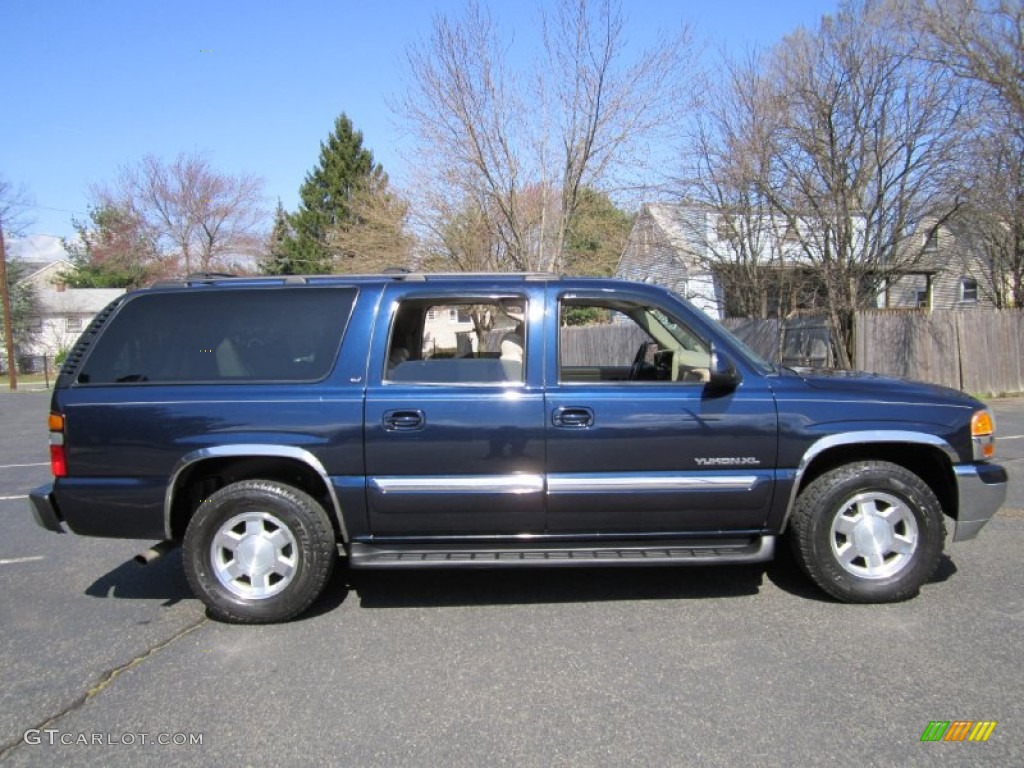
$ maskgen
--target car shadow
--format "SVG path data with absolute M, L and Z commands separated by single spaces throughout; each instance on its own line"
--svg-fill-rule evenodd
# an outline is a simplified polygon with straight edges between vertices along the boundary
M 814 586 L 798 566 L 787 547 L 778 547 L 775 560 L 759 565 L 656 567 L 559 568 L 446 570 L 415 569 L 403 570 L 351 570 L 340 560 L 322 594 L 297 620 L 311 619 L 335 611 L 355 592 L 362 608 L 443 607 L 673 599 L 695 600 L 743 597 L 759 594 L 766 580 L 782 591 L 800 598 L 820 602 L 838 602 Z M 92 597 L 132 600 L 160 600 L 165 608 L 195 598 L 185 578 L 180 550 L 175 550 L 144 567 L 130 559 L 93 582 L 84 593 Z M 952 577 L 958 570 L 950 557 L 943 555 L 930 583 L 940 583 Z
M 360 606 L 365 608 L 438 607 L 585 602 L 636 600 L 729 598 L 754 595 L 760 591 L 765 571 L 763 565 L 740 565 L 729 567 L 647 567 L 559 568 L 444 570 L 417 569 L 381 571 L 346 569 L 348 587 L 358 595 Z
M 146 565 L 140 565 L 133 559 L 125 562 L 93 582 L 85 591 L 86 595 L 99 598 L 114 598 L 130 600 L 162 600 L 165 607 L 174 605 L 184 599 L 191 599 L 193 596 L 184 573 L 180 550 L 175 550 Z
M 800 598 L 820 602 L 841 604 L 841 602 L 817 587 L 799 566 L 787 542 L 781 540 L 777 545 L 774 559 L 766 565 L 765 574 L 769 581 L 780 590 Z M 942 554 L 935 571 L 926 584 L 942 583 L 952 577 L 957 571 L 956 565 L 947 554 Z

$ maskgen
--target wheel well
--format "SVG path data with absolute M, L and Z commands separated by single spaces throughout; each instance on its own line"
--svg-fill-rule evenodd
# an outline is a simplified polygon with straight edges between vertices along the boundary
M 821 475 L 841 465 L 864 460 L 886 461 L 899 465 L 912 472 L 923 480 L 935 494 L 947 516 L 955 519 L 958 515 L 956 486 L 951 461 L 940 449 L 928 445 L 912 443 L 868 443 L 839 446 L 830 449 L 815 457 L 801 479 L 798 493 Z
M 307 493 L 327 511 L 337 538 L 342 539 L 337 511 L 324 479 L 313 468 L 298 460 L 282 457 L 223 457 L 202 460 L 188 466 L 178 477 L 174 485 L 170 514 L 170 526 L 171 538 L 177 541 L 182 540 L 189 522 L 203 500 L 219 489 L 238 481 L 257 479 L 271 480 L 292 486 Z

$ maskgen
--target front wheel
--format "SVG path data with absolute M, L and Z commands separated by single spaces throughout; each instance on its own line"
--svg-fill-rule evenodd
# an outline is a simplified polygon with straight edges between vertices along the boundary
M 205 604 L 213 618 L 235 623 L 267 623 L 287 620 L 304 611 L 321 593 L 331 574 L 337 556 L 333 528 L 322 506 L 306 493 L 285 484 L 263 480 L 246 480 L 226 486 L 209 496 L 189 523 L 184 540 L 183 550 L 186 575 L 193 591 Z
M 798 497 L 790 522 L 792 545 L 797 561 L 816 584 L 832 596 L 846 602 L 876 603 L 901 601 L 914 596 L 935 571 L 943 549 L 945 534 L 942 508 L 931 488 L 917 475 L 896 464 L 880 461 L 861 461 L 838 467 L 815 479 Z

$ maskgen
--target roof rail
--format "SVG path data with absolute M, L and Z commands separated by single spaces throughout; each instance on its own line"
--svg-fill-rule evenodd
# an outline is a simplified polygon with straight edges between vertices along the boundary
M 261 275 L 249 276 L 226 273 L 213 272 L 191 273 L 182 278 L 171 278 L 157 281 L 151 284 L 150 288 L 188 287 L 213 283 L 222 280 L 229 280 L 280 283 L 287 285 L 308 284 L 312 281 L 348 279 L 357 280 L 388 279 L 398 281 L 422 281 L 472 279 L 488 278 L 499 279 L 513 278 L 528 281 L 544 281 L 558 279 L 557 273 L 537 271 L 507 272 L 479 271 L 475 272 L 424 272 L 392 267 L 375 274 L 275 275 Z
M 519 278 L 525 280 L 547 280 L 558 279 L 559 275 L 553 272 L 533 271 L 504 272 L 488 271 L 462 272 L 414 272 L 410 271 L 400 272 L 393 272 L 389 270 L 384 273 L 393 279 L 406 280 L 422 280 L 476 278 Z

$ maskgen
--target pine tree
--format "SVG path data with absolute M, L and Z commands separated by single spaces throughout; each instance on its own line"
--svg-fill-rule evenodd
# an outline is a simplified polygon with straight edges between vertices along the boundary
M 289 217 L 294 236 L 288 239 L 287 248 L 290 263 L 287 267 L 297 273 L 326 273 L 332 271 L 336 255 L 328 237 L 332 231 L 349 226 L 355 222 L 353 199 L 384 177 L 382 166 L 374 161 L 372 152 L 362 146 L 363 137 L 361 132 L 354 130 L 352 123 L 344 113 L 336 119 L 333 131 L 321 146 L 319 165 L 308 173 L 300 190 L 301 203 L 297 212 Z
M 260 269 L 263 274 L 278 275 L 300 274 L 304 271 L 293 262 L 291 247 L 293 235 L 288 215 L 285 211 L 279 199 L 278 200 L 274 218 L 274 225 L 267 244 L 267 253 L 260 263 Z

